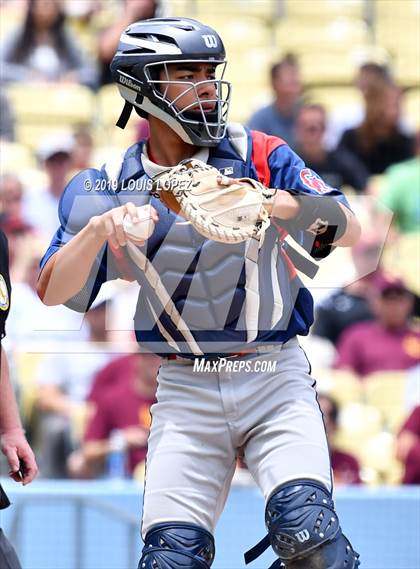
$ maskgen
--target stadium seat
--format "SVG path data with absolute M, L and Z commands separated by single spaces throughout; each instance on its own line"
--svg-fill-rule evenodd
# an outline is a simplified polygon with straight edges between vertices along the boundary
M 392 2 L 385 0 L 375 0 L 374 7 L 375 20 L 378 21 L 388 20 L 390 21 L 420 19 L 420 4 L 418 0 L 408 0 Z
M 79 85 L 68 84 L 64 85 L 24 84 L 16 83 L 8 86 L 7 91 L 14 108 L 17 119 L 17 141 L 34 148 L 43 134 L 52 130 L 62 131 L 69 128 L 76 123 L 86 123 L 90 124 L 94 115 L 94 96 L 90 90 Z
M 226 13 L 222 19 L 220 15 L 214 17 L 214 10 L 210 16 L 198 15 L 198 19 L 215 28 L 221 37 L 228 54 L 230 50 L 253 47 L 269 47 L 272 43 L 272 36 L 270 28 L 261 20 L 255 17 L 230 19 Z
M 317 52 L 320 58 L 322 54 L 342 52 L 353 49 L 354 46 L 362 46 L 369 45 L 370 41 L 370 33 L 367 24 L 362 20 L 347 18 L 339 18 L 326 22 L 323 21 L 305 20 L 301 18 L 284 18 L 275 25 L 275 36 L 276 46 L 285 51 L 292 51 L 298 54 L 306 52 L 312 53 Z
M 350 403 L 341 407 L 339 422 L 339 429 L 335 438 L 338 447 L 353 453 L 355 453 L 358 457 L 360 452 L 367 440 L 381 432 L 383 423 L 381 414 L 379 410 L 371 405 L 360 403 Z
M 367 439 L 360 451 L 358 455 L 362 469 L 362 477 L 367 483 L 374 484 L 397 484 L 401 481 L 402 473 L 402 467 L 395 457 L 395 436 L 388 432 L 384 431 Z
M 400 51 L 396 54 L 394 66 L 396 79 L 401 86 L 418 88 L 420 84 L 420 67 L 419 63 L 420 59 L 420 50 L 418 44 L 404 51 Z M 420 28 L 417 36 L 419 44 L 420 42 Z M 416 107 L 418 112 L 420 107 Z M 417 120 L 417 125 L 419 124 Z
M 396 274 L 402 277 L 407 284 L 416 294 L 420 294 L 420 276 L 417 263 L 412 261 L 418 258 L 418 252 L 420 248 L 420 231 L 418 232 L 399 235 L 397 239 L 387 244 L 382 255 L 382 262 L 384 269 L 392 274 Z
M 406 372 L 389 371 L 391 372 L 378 372 L 367 377 L 364 381 L 364 388 L 367 403 L 373 406 L 380 411 L 384 420 L 387 429 L 395 433 L 398 430 L 406 416 L 406 412 L 404 406 L 404 402 L 406 383 Z
M 326 370 L 326 375 L 329 381 L 328 393 L 336 400 L 340 407 L 343 407 L 349 404 L 362 402 L 363 398 L 363 384 L 359 378 L 355 374 L 350 371 L 344 370 L 333 369 L 329 370 Z
M 12 33 L 22 24 L 23 20 L 24 12 L 23 7 L 23 3 L 17 2 L 8 2 L 6 3 L 2 3 L 1 7 L 0 28 L 0 36 L 2 40 L 8 37 L 10 33 Z
M 284 11 L 287 17 L 296 17 L 307 18 L 312 21 L 315 18 L 321 18 L 328 20 L 340 16 L 358 18 L 362 19 L 365 15 L 365 10 L 366 4 L 365 0 L 298 0 L 284 0 Z
M 0 165 L 0 173 L 11 172 L 16 171 L 20 173 L 25 169 L 33 167 L 34 163 L 33 157 L 28 148 L 28 147 L 18 143 L 13 143 L 2 140 L 0 143 L 0 152 L 1 156 Z
M 411 89 L 405 94 L 404 101 L 404 109 L 405 115 L 410 123 L 417 129 L 420 129 L 420 89 L 419 88 L 415 89 Z
M 225 18 L 241 18 L 245 19 L 254 18 L 267 21 L 272 21 L 273 17 L 281 15 L 281 8 L 279 11 L 279 3 L 274 0 L 223 0 L 223 7 L 220 11 L 218 16 L 219 22 Z M 194 15 L 197 19 L 206 23 L 211 20 L 218 31 L 217 20 L 215 17 L 215 5 L 214 0 L 195 0 L 194 5 Z M 189 13 L 187 10 L 182 15 Z
M 100 89 L 97 95 L 97 117 L 98 121 L 95 136 L 96 145 L 103 147 L 105 143 L 120 148 L 126 148 L 135 142 L 136 132 L 136 125 L 135 114 L 133 113 L 132 117 L 125 129 L 121 129 L 115 126 L 123 106 L 123 100 L 119 94 L 117 87 L 112 84 L 104 86 Z
M 305 99 L 308 103 L 319 104 L 326 108 L 327 114 L 338 108 L 347 107 L 354 105 L 356 106 L 360 104 L 362 99 L 359 90 L 352 86 L 337 87 L 329 86 L 323 86 L 325 87 L 312 88 L 305 90 Z
M 37 84 L 15 83 L 8 86 L 7 90 L 14 107 L 18 119 L 33 122 L 47 121 L 56 124 L 69 124 L 75 122 L 91 122 L 94 106 L 94 96 L 88 88 L 75 84 Z

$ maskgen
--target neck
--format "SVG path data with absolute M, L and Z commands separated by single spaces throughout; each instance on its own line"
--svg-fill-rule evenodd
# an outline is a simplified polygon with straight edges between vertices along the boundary
M 154 117 L 150 117 L 149 121 L 150 131 L 150 137 L 148 141 L 149 158 L 154 162 L 163 166 L 174 166 L 183 160 L 192 157 L 197 151 L 197 147 L 185 142 L 167 125 Z
M 276 100 L 275 104 L 279 112 L 283 115 L 287 116 L 292 115 L 293 110 L 295 106 L 295 99 L 293 98 L 286 97 L 282 96 L 282 98 Z
M 66 185 L 65 179 L 61 178 L 56 180 L 51 180 L 49 186 L 49 191 L 54 197 L 59 198 L 61 195 Z

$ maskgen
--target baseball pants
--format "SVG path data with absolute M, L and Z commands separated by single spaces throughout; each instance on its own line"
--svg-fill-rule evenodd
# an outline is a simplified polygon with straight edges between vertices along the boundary
M 321 412 L 316 397 L 315 382 L 310 373 L 310 365 L 296 338 L 263 354 L 252 354 L 236 359 L 247 362 L 247 370 L 224 369 L 196 371 L 190 361 L 163 359 L 158 376 L 157 402 L 151 407 L 152 423 L 148 446 L 142 527 L 143 538 L 151 526 L 162 522 L 181 521 L 199 525 L 213 533 L 226 500 L 235 468 L 238 449 L 243 448 L 246 464 L 266 500 L 277 486 L 291 480 L 304 478 L 317 480 L 331 490 L 331 472 L 328 446 Z

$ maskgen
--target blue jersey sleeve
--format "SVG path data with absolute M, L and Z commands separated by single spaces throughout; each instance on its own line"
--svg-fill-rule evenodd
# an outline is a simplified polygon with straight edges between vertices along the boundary
M 303 160 L 287 145 L 283 144 L 275 148 L 268 157 L 268 163 L 270 171 L 270 187 L 281 189 L 292 189 L 307 195 L 311 195 L 320 199 L 324 196 L 332 197 L 347 208 L 351 209 L 347 200 L 343 193 L 339 190 L 330 186 L 315 172 L 306 166 Z M 292 220 L 285 222 L 283 219 L 282 224 L 294 239 L 303 246 L 306 250 L 311 251 L 313 244 L 313 236 L 295 227 Z
M 284 144 L 274 149 L 268 157 L 268 162 L 271 174 L 270 187 L 281 189 L 293 189 L 309 195 L 320 196 L 324 195 L 332 197 L 344 205 L 349 208 L 347 200 L 341 191 L 328 185 L 316 172 L 306 167 L 304 162 L 289 146 Z
M 104 191 L 104 186 L 100 181 L 105 179 L 105 173 L 94 169 L 90 169 L 78 173 L 69 183 L 62 194 L 59 204 L 59 215 L 60 225 L 53 237 L 51 242 L 40 263 L 41 272 L 48 260 L 63 246 L 67 243 L 82 229 L 86 226 L 91 217 L 102 214 L 110 209 L 119 205 L 112 193 Z M 82 290 L 76 295 L 65 303 L 66 306 L 79 312 L 86 312 L 94 301 L 101 287 L 104 282 L 118 278 L 120 275 L 116 266 L 114 258 L 107 245 L 104 245 L 95 260 L 88 279 Z

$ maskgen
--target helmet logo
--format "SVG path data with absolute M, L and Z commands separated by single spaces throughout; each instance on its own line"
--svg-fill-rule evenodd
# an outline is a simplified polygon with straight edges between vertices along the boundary
M 202 37 L 207 48 L 217 48 L 217 39 L 215 35 L 207 34 L 203 35 L 202 36 Z

